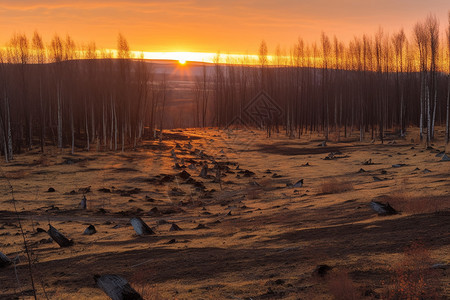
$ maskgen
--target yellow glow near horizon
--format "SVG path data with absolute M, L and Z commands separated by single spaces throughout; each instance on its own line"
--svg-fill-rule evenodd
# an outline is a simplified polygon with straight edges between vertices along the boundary
M 172 60 L 177 61 L 183 64 L 187 62 L 194 62 L 213 63 L 218 62 L 222 64 L 258 64 L 258 55 L 234 54 L 224 54 L 201 52 L 146 52 L 132 51 L 133 56 L 137 58 L 142 56 L 144 59 L 155 60 Z M 272 60 L 272 56 L 268 56 L 269 63 Z

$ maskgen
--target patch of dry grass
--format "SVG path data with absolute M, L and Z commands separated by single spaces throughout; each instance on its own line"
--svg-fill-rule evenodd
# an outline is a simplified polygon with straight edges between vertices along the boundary
M 342 180 L 338 180 L 335 178 L 331 178 L 322 182 L 320 186 L 319 187 L 319 194 L 332 194 L 344 192 L 353 190 L 354 189 L 353 185 L 350 181 Z
M 392 271 L 392 286 L 388 291 L 386 297 L 388 299 L 438 299 L 440 288 L 440 282 L 435 270 L 431 268 L 433 262 L 428 251 L 423 244 L 415 242 L 409 247 L 404 250 L 402 257 L 398 263 L 393 266 Z
M 50 166 L 50 162 L 51 163 L 47 155 L 43 154 L 41 154 L 37 159 L 33 160 L 33 163 L 29 165 L 36 166 L 46 167 Z
M 361 298 L 358 292 L 354 283 L 349 276 L 347 271 L 343 270 L 338 271 L 333 273 L 330 277 L 328 283 L 329 290 L 334 299 L 339 300 L 356 300 Z
M 398 211 L 411 214 L 432 213 L 448 210 L 450 210 L 450 195 L 432 196 L 434 195 L 421 195 L 415 196 L 411 193 L 401 190 L 402 191 L 395 192 L 390 195 L 384 197 L 383 201 L 388 202 L 392 207 Z
M 10 171 L 6 173 L 6 177 L 9 179 L 23 179 L 29 175 L 30 173 L 30 171 L 25 169 L 21 169 L 23 170 Z
M 250 200 L 259 199 L 261 195 L 261 189 L 256 187 L 252 187 L 252 188 L 247 189 L 246 194 L 246 198 Z
M 133 288 L 140 294 L 143 299 L 148 300 L 158 300 L 163 299 L 155 286 L 154 286 L 149 283 L 149 279 L 150 275 L 154 275 L 154 272 L 150 270 L 144 270 L 136 272 L 133 276 L 130 282 L 130 283 Z

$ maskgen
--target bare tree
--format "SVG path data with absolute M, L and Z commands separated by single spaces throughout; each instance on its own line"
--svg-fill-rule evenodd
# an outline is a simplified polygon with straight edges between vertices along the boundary
M 427 138 L 431 141 L 434 137 L 434 130 L 436 115 L 436 111 L 438 98 L 437 79 L 438 81 L 437 63 L 439 51 L 439 23 L 436 17 L 430 14 L 427 18 L 425 22 L 427 32 L 429 41 L 430 57 L 430 66 L 429 87 L 429 91 L 430 95 L 428 98 L 428 124 L 429 128 L 427 129 L 429 133 Z
M 42 66 L 46 60 L 45 47 L 41 36 L 36 30 L 33 35 L 32 42 L 32 48 L 35 60 L 34 62 L 39 65 L 37 75 L 39 83 L 38 84 L 39 111 L 39 121 L 41 129 L 40 132 L 40 140 L 41 152 L 44 152 L 45 141 L 46 135 L 46 127 L 45 108 L 43 98 L 43 81 L 42 83 L 43 77 Z
M 405 127 L 404 122 L 404 99 L 403 82 L 402 77 L 403 79 L 403 68 L 404 50 L 406 38 L 403 28 L 398 33 L 394 34 L 392 39 L 393 41 L 395 52 L 396 73 L 396 77 L 397 97 L 400 104 L 399 114 L 400 120 L 399 119 L 400 125 L 400 135 L 403 136 Z
M 329 81 L 328 70 L 330 62 L 331 47 L 331 43 L 328 36 L 323 32 L 321 34 L 322 56 L 322 81 L 321 85 L 322 91 L 322 105 L 323 105 L 322 109 L 323 113 L 322 114 L 322 123 L 325 128 L 325 140 L 329 141 L 328 140 L 329 136 L 329 101 L 328 97 Z
M 54 75 L 56 86 L 57 111 L 57 145 L 60 150 L 63 146 L 63 115 L 62 117 L 63 110 L 62 87 L 62 78 L 61 80 L 62 73 L 62 69 L 61 63 L 63 60 L 63 42 L 59 36 L 55 35 L 51 42 L 50 49 L 52 61 L 54 62 Z
M 427 94 L 426 80 L 426 76 L 428 64 L 428 37 L 426 34 L 424 26 L 421 22 L 417 22 L 414 27 L 414 34 L 415 40 L 417 44 L 419 52 L 420 78 L 420 87 L 421 85 L 420 94 L 420 118 L 419 122 L 420 138 L 422 141 L 423 137 L 423 125 L 425 105 L 426 103 L 425 99 Z
M 160 132 L 159 141 L 161 142 L 163 138 L 163 129 L 165 114 L 166 103 L 168 91 L 166 76 L 166 73 L 163 73 L 163 76 L 157 87 L 158 93 L 159 105 L 160 113 L 159 117 L 160 127 L 159 125 Z

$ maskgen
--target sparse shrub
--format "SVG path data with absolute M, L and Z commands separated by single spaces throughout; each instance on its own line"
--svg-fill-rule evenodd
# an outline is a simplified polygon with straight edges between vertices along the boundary
M 437 299 L 438 293 L 440 289 L 440 284 L 436 270 L 432 269 L 431 267 L 433 263 L 428 250 L 420 243 L 414 243 L 404 251 L 402 259 L 394 266 L 392 271 L 393 275 L 393 286 L 389 291 L 387 297 L 389 299 Z
M 334 273 L 330 276 L 328 284 L 330 292 L 334 299 L 339 300 L 356 300 L 361 298 L 358 293 L 356 289 L 355 285 L 349 276 L 347 271 L 341 270 Z
M 319 194 L 331 194 L 354 190 L 353 185 L 350 181 L 341 180 L 338 180 L 334 178 L 330 178 L 329 180 L 323 181 L 319 188 Z

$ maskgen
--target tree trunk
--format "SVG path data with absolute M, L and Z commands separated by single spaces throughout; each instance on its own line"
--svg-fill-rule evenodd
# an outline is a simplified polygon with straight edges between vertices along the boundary
M 71 153 L 73 156 L 74 152 L 75 138 L 74 119 L 73 112 L 73 107 L 71 110 L 71 118 L 70 116 L 71 124 Z
M 13 160 L 13 143 L 11 125 L 10 110 L 9 101 L 7 96 L 5 92 L 5 98 L 6 122 L 7 130 L 8 150 L 8 156 L 9 160 Z
M 434 85 L 434 102 L 432 118 L 431 129 L 431 139 L 434 139 L 435 120 L 436 116 L 437 98 L 437 78 L 435 78 Z
M 404 134 L 404 122 L 403 118 L 404 112 L 404 98 L 403 89 L 401 89 L 400 104 L 400 134 L 403 138 Z
M 427 113 L 427 147 L 431 146 L 430 145 L 431 139 L 431 115 L 430 98 L 430 94 L 428 86 L 426 88 L 426 99 L 427 109 L 426 107 Z
M 44 152 L 45 142 L 45 113 L 43 101 L 42 92 L 42 82 L 40 77 L 39 82 L 39 96 L 40 102 L 39 100 L 40 106 L 40 111 L 41 121 L 40 119 L 41 127 L 41 137 L 40 141 L 41 145 L 41 150 L 42 154 Z
M 0 129 L 1 135 L 3 139 L 4 152 L 5 158 L 5 162 L 7 163 L 9 162 L 8 157 L 8 151 L 6 135 L 6 131 L 4 127 L 4 124 L 2 115 L 0 113 Z
M 90 149 L 90 137 L 89 132 L 88 119 L 87 108 L 85 104 L 85 122 L 86 138 L 86 147 L 88 152 Z
M 121 137 L 122 143 L 121 151 L 124 152 L 125 134 L 126 134 L 125 130 L 126 132 L 124 124 L 122 122 L 122 133 Z
M 448 76 L 448 90 L 447 97 L 446 114 L 446 144 L 450 143 L 449 142 L 450 136 L 449 127 L 450 119 L 449 121 L 450 115 L 450 73 Z
M 103 144 L 106 151 L 107 143 L 107 129 L 106 118 L 105 105 L 103 102 L 102 107 L 102 118 L 103 140 Z
M 113 149 L 114 133 L 114 109 L 112 97 L 111 95 L 111 120 L 110 137 L 110 151 L 114 150 Z
M 114 151 L 117 151 L 118 145 L 118 128 L 117 119 L 117 115 L 115 107 L 114 108 Z
M 62 110 L 61 88 L 59 82 L 57 85 L 57 130 L 58 148 L 62 149 L 61 148 L 63 147 L 62 132 Z
M 420 118 L 419 122 L 420 138 L 421 142 L 423 139 L 423 112 L 424 102 L 425 102 L 423 98 L 424 98 L 424 76 L 422 71 L 420 76 L 421 80 L 421 85 L 420 90 L 421 88 L 420 97 Z
M 95 122 L 94 105 L 92 102 L 91 109 L 91 139 L 91 143 L 94 143 L 96 137 Z

